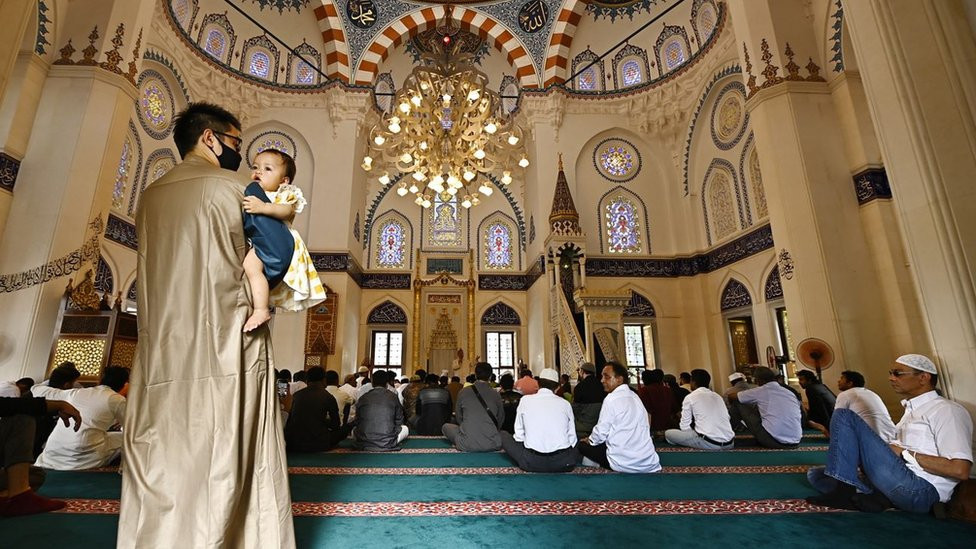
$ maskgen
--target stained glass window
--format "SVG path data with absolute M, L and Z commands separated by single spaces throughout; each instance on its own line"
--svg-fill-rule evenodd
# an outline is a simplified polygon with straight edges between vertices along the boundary
M 597 75 L 595 67 L 589 67 L 578 76 L 578 89 L 581 90 L 591 91 L 597 89 Z
M 299 60 L 297 63 L 295 74 L 297 83 L 304 84 L 314 84 L 315 72 L 309 63 Z
M 173 11 L 177 20 L 182 26 L 186 27 L 187 23 L 187 16 L 189 13 L 188 0 L 172 0 Z
M 131 162 L 131 155 L 132 147 L 130 139 L 126 137 L 121 154 L 114 185 L 113 192 L 113 199 L 112 203 L 113 207 L 118 209 L 122 208 Z
M 208 33 L 204 48 L 207 53 L 218 59 L 222 59 L 225 55 L 225 51 L 227 39 L 223 32 L 217 29 L 212 29 Z
M 379 241 L 377 247 L 377 262 L 379 266 L 390 268 L 401 268 L 404 266 L 405 250 L 405 230 L 402 224 L 394 219 L 386 223 L 381 227 L 379 235 Z
M 621 68 L 621 72 L 623 76 L 623 81 L 624 87 L 632 86 L 641 83 L 643 79 L 641 68 L 637 60 L 633 59 L 629 59 L 622 64 Z
M 634 164 L 634 155 L 627 147 L 620 145 L 611 145 L 601 152 L 600 159 L 601 165 L 605 171 L 613 176 L 619 177 L 623 177 L 627 175 L 633 170 Z
M 605 224 L 609 253 L 637 253 L 641 252 L 640 233 L 640 224 L 637 214 L 637 209 L 633 202 L 622 196 L 618 196 L 605 206 Z
M 266 79 L 269 77 L 270 65 L 270 59 L 268 55 L 261 51 L 256 51 L 251 56 L 249 64 L 249 73 L 255 76 Z
M 507 225 L 499 222 L 489 225 L 485 234 L 485 262 L 487 268 L 498 269 L 511 268 L 513 261 L 511 230 Z
M 699 26 L 703 38 L 707 38 L 711 36 L 715 26 L 715 13 L 709 4 L 703 4 L 699 18 Z
M 434 205 L 430 214 L 430 236 L 431 244 L 435 246 L 459 246 L 461 242 L 461 230 L 459 205 L 456 196 L 449 196 L 445 202 L 439 194 L 435 196 Z
M 638 325 L 627 325 L 624 327 L 625 347 L 628 366 L 645 366 L 645 358 L 642 327 Z
M 679 41 L 674 40 L 665 47 L 665 58 L 666 66 L 668 70 L 674 69 L 685 61 L 685 57 L 684 50 Z

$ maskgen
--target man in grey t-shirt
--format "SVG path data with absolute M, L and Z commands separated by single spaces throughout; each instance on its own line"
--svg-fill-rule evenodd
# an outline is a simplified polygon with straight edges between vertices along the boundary
M 491 364 L 480 362 L 475 365 L 476 380 L 474 384 L 461 390 L 458 396 L 455 412 L 458 424 L 445 423 L 441 431 L 461 452 L 482 452 L 495 451 L 501 448 L 501 438 L 498 430 L 505 417 L 504 407 L 500 395 L 488 383 L 492 370 Z

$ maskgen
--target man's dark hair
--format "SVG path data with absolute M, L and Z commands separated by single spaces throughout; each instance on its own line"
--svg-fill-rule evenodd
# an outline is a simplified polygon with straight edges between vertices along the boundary
M 497 380 L 497 375 L 494 373 L 492 373 L 489 378 L 491 382 L 492 380 L 493 382 Z
M 801 378 L 810 383 L 815 383 L 819 382 L 816 376 L 812 371 L 806 370 L 799 370 L 796 377 Z
M 185 158 L 190 151 L 195 147 L 200 137 L 206 129 L 216 132 L 226 133 L 233 128 L 241 131 L 241 125 L 237 117 L 221 107 L 208 103 L 200 102 L 190 104 L 181 112 L 174 117 L 173 132 L 173 137 L 181 158 Z
M 643 370 L 641 373 L 641 380 L 643 384 L 648 385 L 652 383 L 651 380 L 651 374 L 652 370 Z
M 439 376 L 435 373 L 431 373 L 426 376 L 426 380 L 425 380 L 428 385 L 434 385 L 438 384 L 440 380 L 440 376 Z
M 678 384 L 676 379 L 674 375 L 670 374 L 667 374 L 662 377 L 662 381 L 669 387 L 673 389 L 677 388 Z
M 316 366 L 309 369 L 304 377 L 305 377 L 308 384 L 322 382 L 327 378 L 327 374 L 324 368 L 320 366 Z M 339 375 L 335 374 L 336 381 Z
M 462 380 L 461 379 L 460 377 L 455 375 L 451 377 L 451 382 L 458 383 Z
M 81 375 L 73 362 L 64 362 L 52 371 L 49 381 L 49 386 L 58 389 L 63 389 L 67 386 L 70 387 Z
M 277 376 L 277 380 L 281 381 L 292 382 L 292 374 L 290 370 L 286 369 L 283 369 L 278 372 Z
M 711 379 L 711 375 L 706 370 L 700 369 L 693 369 L 690 374 L 691 381 L 698 387 L 703 387 L 708 388 L 710 384 Z
M 423 369 L 419 369 L 414 372 L 414 376 L 415 375 L 419 376 L 421 380 L 425 380 L 427 376 L 427 372 Z
M 555 381 L 540 378 L 538 381 L 540 389 L 549 389 L 550 391 L 554 391 L 559 387 L 559 383 Z
M 35 384 L 35 380 L 29 377 L 25 377 L 16 381 L 15 384 L 19 386 L 25 387 L 29 389 Z
M 527 368 L 522 370 L 521 369 L 519 377 L 531 377 L 532 375 L 532 371 Z
M 373 388 L 381 387 L 385 387 L 387 383 L 387 372 L 384 370 L 377 370 L 372 373 L 372 377 L 371 382 Z
M 650 376 L 649 375 L 650 380 L 649 382 L 645 381 L 645 383 L 656 384 L 664 382 L 665 375 L 663 370 L 659 369 L 653 369 L 649 370 Z
M 327 385 L 334 385 L 339 386 L 339 373 L 333 370 L 328 370 L 325 374 L 325 381 Z
M 439 380 L 440 384 L 440 385 L 445 386 L 448 384 L 448 378 L 445 374 L 445 376 L 440 376 Z
M 294 159 L 286 153 L 277 149 L 270 148 L 262 151 L 258 154 L 271 154 L 276 156 L 282 163 L 285 169 L 285 176 L 288 177 L 290 184 L 294 184 L 297 170 Z
M 502 375 L 500 379 L 500 385 L 504 391 L 509 391 L 513 390 L 514 384 L 514 378 L 511 373 L 507 373 Z
M 106 385 L 114 391 L 117 392 L 121 391 L 129 379 L 130 371 L 128 368 L 113 365 L 106 367 L 103 371 L 100 383 L 102 385 Z
M 692 378 L 692 376 L 687 372 L 682 372 L 679 374 L 679 378 L 682 384 L 686 384 L 690 382 Z
M 475 366 L 475 376 L 476 380 L 488 381 L 492 374 L 492 367 L 490 363 L 484 362 L 478 362 Z
M 841 376 L 845 377 L 854 387 L 865 387 L 865 381 L 864 376 L 860 373 L 856 371 L 851 371 L 849 370 L 841 372 Z
M 753 378 L 755 379 L 756 383 L 761 385 L 770 382 L 774 381 L 776 377 L 776 373 L 772 370 L 767 367 L 762 366 L 756 367 L 753 371 Z
M 396 372 L 390 370 L 386 370 L 387 380 L 387 385 L 391 387 L 395 387 L 396 381 L 397 381 Z
M 616 361 L 608 361 L 604 366 L 610 366 L 612 369 L 615 377 L 621 377 L 624 384 L 629 384 L 629 379 L 630 375 L 628 369 L 620 363 Z
M 306 372 L 305 370 L 301 370 L 294 373 L 293 377 L 293 381 L 297 382 L 302 381 L 306 381 Z
M 931 374 L 930 372 L 930 383 L 933 388 L 936 388 L 938 384 L 938 374 Z M 936 389 L 936 392 L 941 396 L 942 396 L 942 392 L 938 389 Z
M 476 380 L 476 378 L 474 374 L 470 374 L 466 377 L 465 381 L 468 383 L 474 383 Z
M 403 384 L 408 384 L 409 382 L 409 378 L 405 377 L 404 377 L 400 379 L 400 383 Z

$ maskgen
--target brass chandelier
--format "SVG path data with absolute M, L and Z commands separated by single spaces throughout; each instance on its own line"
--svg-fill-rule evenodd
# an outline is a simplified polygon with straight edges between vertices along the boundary
M 467 208 L 478 204 L 482 196 L 490 196 L 493 191 L 491 174 L 501 174 L 497 181 L 506 186 L 512 183 L 513 166 L 527 167 L 529 162 L 521 145 L 523 132 L 513 121 L 513 116 L 503 107 L 501 96 L 488 88 L 488 77 L 473 66 L 473 56 L 461 50 L 462 41 L 456 39 L 460 29 L 447 25 L 439 27 L 432 35 L 422 62 L 412 70 L 392 99 L 392 113 L 384 113 L 382 121 L 371 128 L 362 167 L 367 172 L 376 170 L 380 184 L 389 185 L 394 171 L 404 175 L 397 188 L 398 195 L 414 194 L 416 204 L 429 209 L 437 195 L 444 202 L 456 197 L 461 206 Z

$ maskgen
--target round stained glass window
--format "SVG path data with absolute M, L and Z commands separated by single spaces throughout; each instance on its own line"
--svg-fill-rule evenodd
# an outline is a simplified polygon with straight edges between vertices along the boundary
M 594 152 L 594 164 L 600 174 L 614 182 L 624 182 L 633 179 L 640 170 L 641 162 L 640 154 L 632 144 L 624 140 L 613 138 L 605 140 L 598 145 Z
M 165 139 L 169 134 L 172 116 L 175 109 L 173 95 L 161 74 L 151 69 L 142 72 L 139 82 L 138 110 L 140 122 L 144 130 L 152 137 L 159 140 Z

